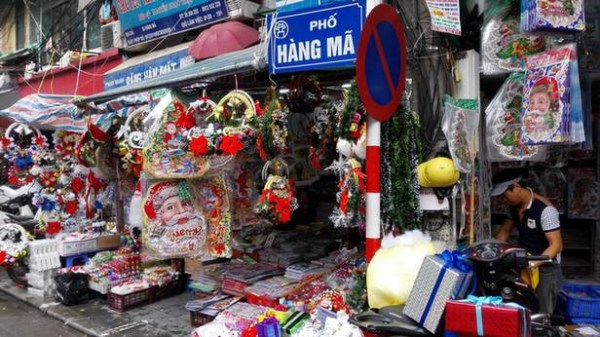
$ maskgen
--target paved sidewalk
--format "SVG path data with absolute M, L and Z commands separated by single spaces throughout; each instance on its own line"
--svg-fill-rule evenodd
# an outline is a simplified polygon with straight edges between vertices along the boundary
M 9 294 L 39 309 L 44 313 L 59 320 L 89 336 L 106 337 L 188 337 L 193 329 L 190 324 L 190 314 L 184 307 L 186 302 L 195 298 L 193 294 L 186 293 L 159 301 L 139 308 L 129 310 L 123 313 L 109 309 L 102 297 L 95 298 L 84 304 L 68 307 L 61 304 L 52 298 L 41 298 L 29 295 L 26 290 L 15 286 L 3 270 L 0 270 L 0 290 Z

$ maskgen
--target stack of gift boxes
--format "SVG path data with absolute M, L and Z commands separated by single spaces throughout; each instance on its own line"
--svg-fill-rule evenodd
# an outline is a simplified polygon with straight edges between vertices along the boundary
M 445 329 L 445 336 L 458 337 L 472 337 L 476 336 L 497 337 L 505 336 L 526 337 L 531 336 L 530 311 L 514 303 L 504 303 L 500 297 L 477 297 L 470 295 L 466 296 L 468 290 L 472 289 L 473 273 L 468 266 L 459 256 L 456 252 L 445 252 L 441 254 L 426 257 L 422 264 L 407 302 L 402 312 L 434 335 Z
M 29 266 L 30 272 L 25 275 L 29 284 L 28 293 L 32 295 L 42 297 L 47 296 L 51 296 L 54 292 L 56 288 L 54 280 L 54 275 L 57 270 L 61 266 L 57 242 L 53 239 L 46 239 L 42 240 L 37 240 L 29 242 Z

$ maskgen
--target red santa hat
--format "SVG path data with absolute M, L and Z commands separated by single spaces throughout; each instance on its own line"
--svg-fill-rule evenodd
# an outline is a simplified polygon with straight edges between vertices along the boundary
M 161 182 L 153 185 L 148 189 L 147 194 L 146 200 L 143 207 L 144 213 L 150 220 L 155 220 L 157 215 L 156 212 L 165 201 L 170 198 L 179 195 L 179 182 Z

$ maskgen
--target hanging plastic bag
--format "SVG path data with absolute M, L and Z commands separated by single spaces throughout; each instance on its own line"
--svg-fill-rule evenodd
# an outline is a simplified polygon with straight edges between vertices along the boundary
M 523 160 L 534 161 L 542 161 L 545 157 L 544 146 L 526 145 L 521 143 L 521 117 L 524 73 L 514 73 L 509 76 L 504 83 L 486 109 L 485 114 L 487 136 L 486 139 L 488 160 L 492 162 L 513 161 L 519 161 Z
M 577 143 L 581 143 L 585 141 L 585 133 L 583 121 L 584 110 L 583 105 L 582 93 L 579 75 L 579 70 L 577 52 L 577 47 L 575 43 L 564 46 L 571 49 L 571 59 L 569 71 L 570 77 L 570 107 L 571 111 L 570 126 L 570 143 L 574 144 Z
M 479 104 L 477 100 L 465 99 L 455 99 L 447 95 L 444 99 L 444 115 L 442 121 L 442 130 L 446 137 L 452 158 L 458 170 L 464 173 L 470 173 L 478 151 L 479 133 Z
M 512 72 L 525 70 L 527 57 L 545 50 L 547 42 L 544 36 L 527 33 L 520 31 L 519 23 L 520 19 L 511 6 L 511 1 L 488 1 L 486 4 L 486 18 L 490 18 L 484 24 L 482 31 L 482 71 L 486 74 L 495 74 Z
M 522 30 L 527 32 L 539 30 L 579 31 L 585 31 L 584 8 L 584 0 L 554 1 L 528 0 L 521 0 L 521 11 L 522 21 L 521 26 Z
M 150 136 L 149 143 L 143 150 L 144 163 L 143 170 L 155 178 L 195 178 L 203 176 L 210 169 L 210 162 L 207 156 L 197 156 L 195 152 L 189 150 L 190 143 L 188 135 L 190 131 L 195 125 L 195 121 L 188 108 L 182 100 L 170 94 L 164 97 L 150 113 L 147 118 L 155 118 L 156 114 L 160 116 L 152 126 L 149 131 Z
M 574 50 L 568 46 L 552 49 L 528 58 L 523 94 L 522 136 L 522 143 L 530 145 L 560 143 L 567 143 L 571 140 L 569 136 L 571 125 L 571 89 L 570 85 L 571 77 L 571 56 Z

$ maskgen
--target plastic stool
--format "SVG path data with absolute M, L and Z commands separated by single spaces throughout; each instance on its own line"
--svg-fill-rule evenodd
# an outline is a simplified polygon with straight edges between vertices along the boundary
M 84 264 L 87 264 L 89 261 L 89 255 L 87 254 L 83 254 L 79 255 L 74 255 L 66 257 L 65 258 L 65 267 L 72 267 L 74 262 L 78 259 L 83 259 Z

